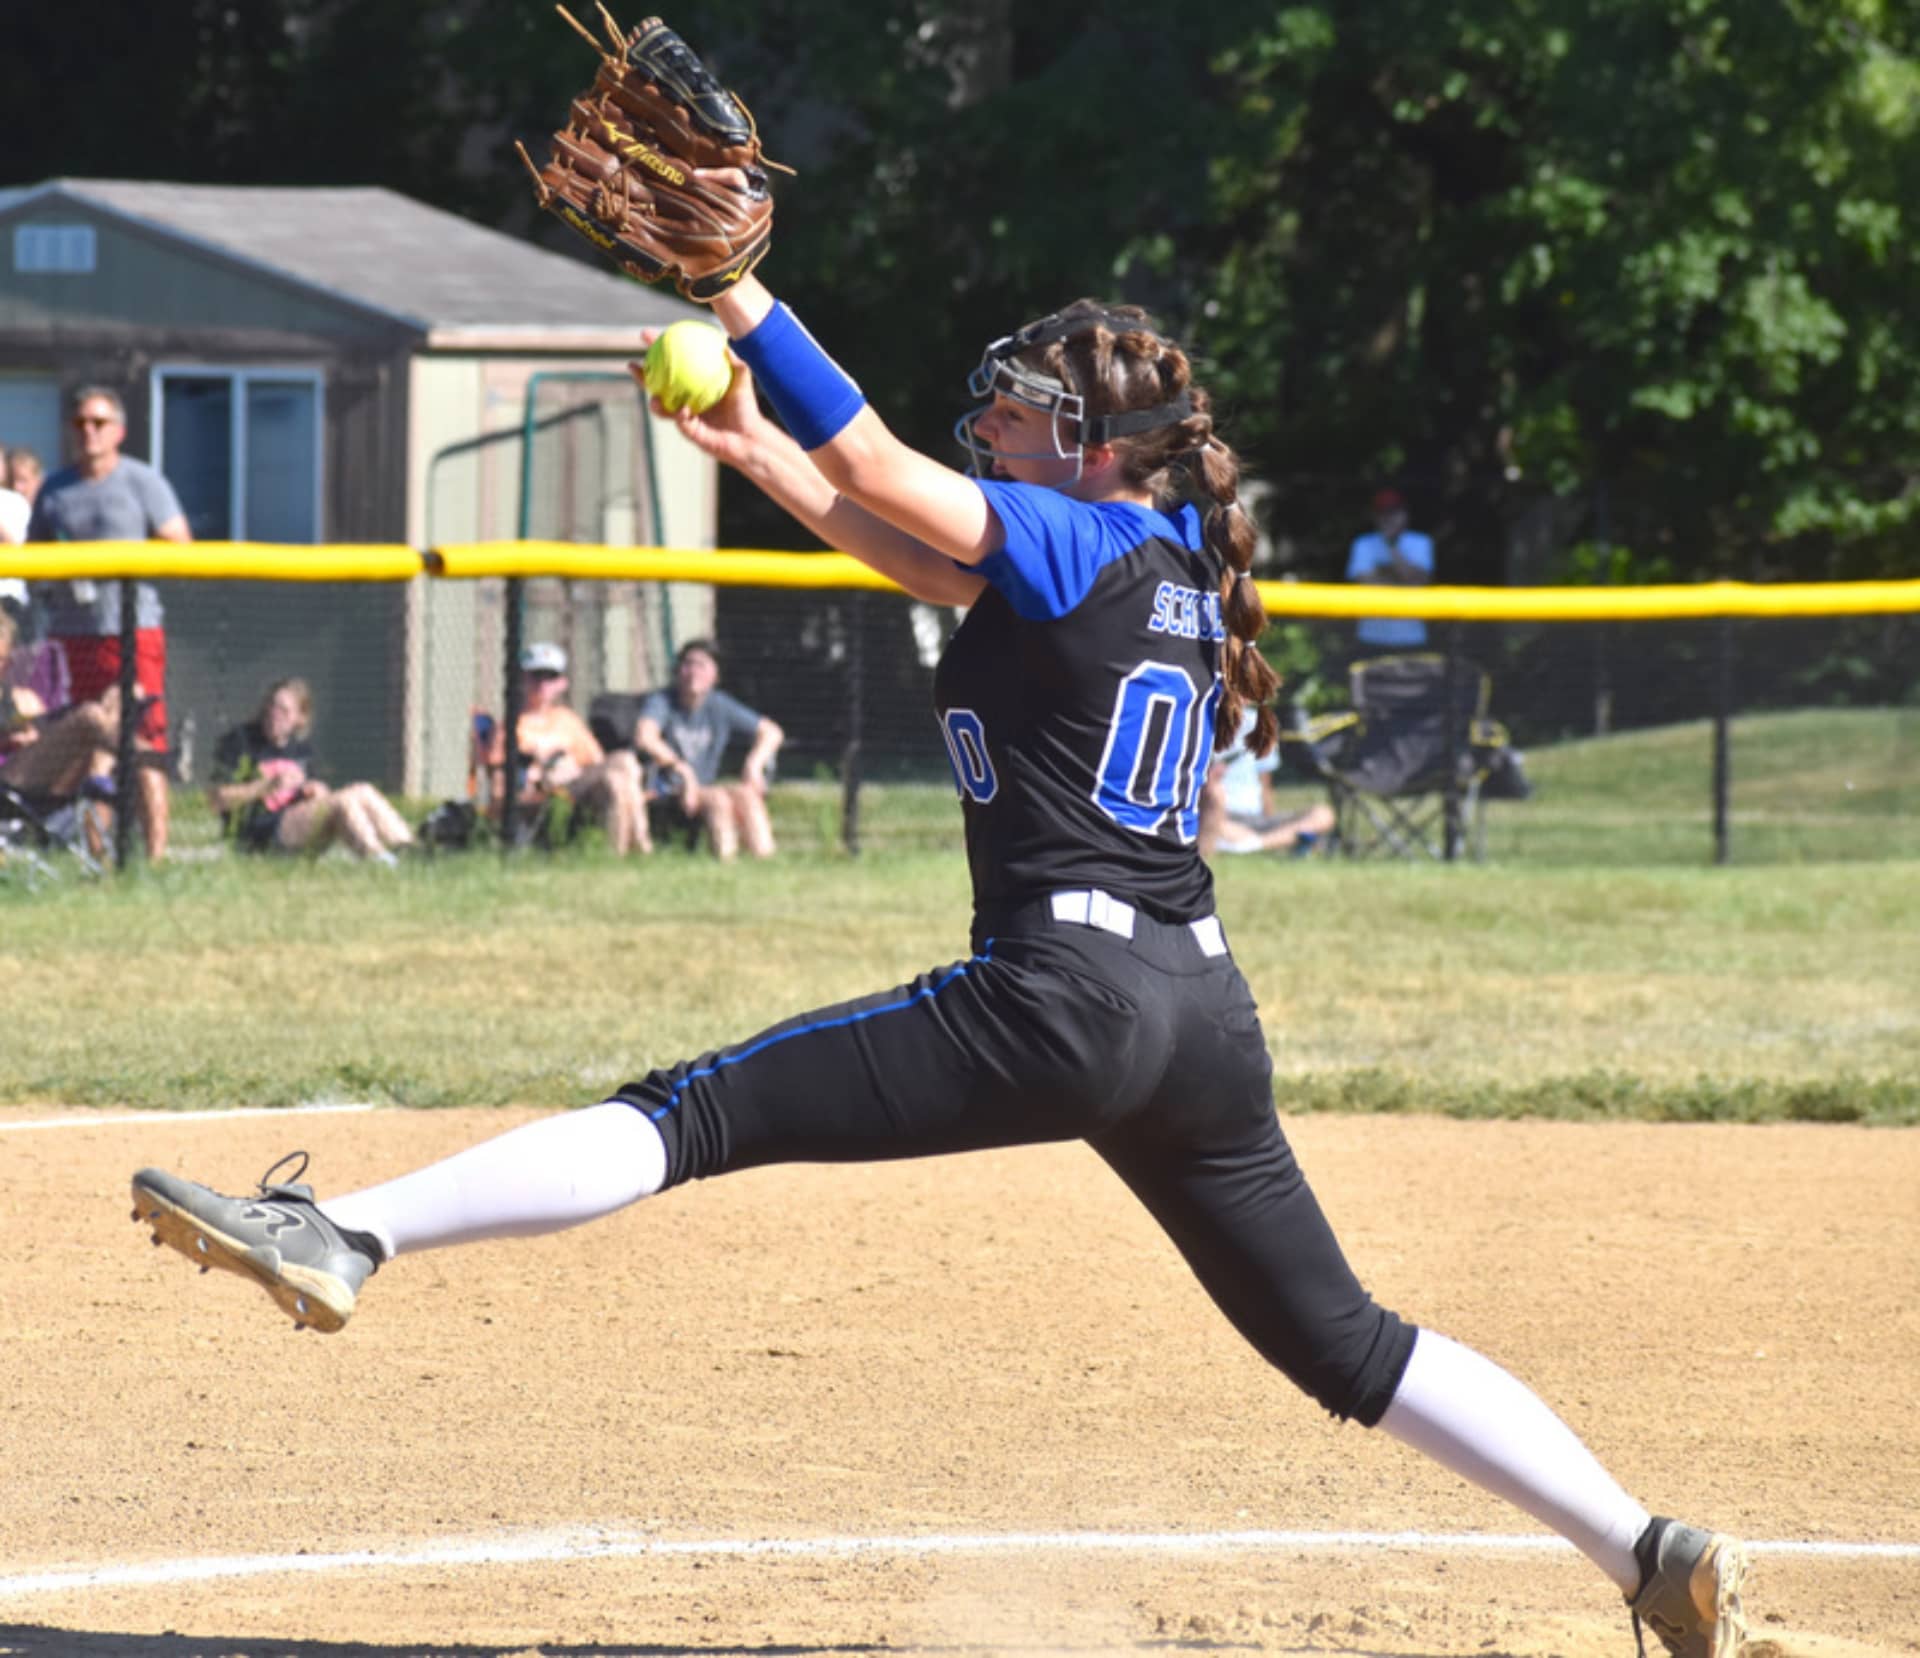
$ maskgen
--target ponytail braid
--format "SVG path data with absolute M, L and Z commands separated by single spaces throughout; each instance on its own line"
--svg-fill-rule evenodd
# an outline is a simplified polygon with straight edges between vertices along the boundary
M 1268 617 L 1249 571 L 1257 535 L 1239 499 L 1240 460 L 1214 433 L 1209 393 L 1193 383 L 1188 355 L 1154 329 L 1146 312 L 1132 306 L 1103 307 L 1093 300 L 1079 300 L 1062 315 L 1086 310 L 1100 321 L 1038 351 L 1036 366 L 1080 390 L 1093 414 L 1157 407 L 1186 392 L 1193 412 L 1183 421 L 1147 433 L 1115 439 L 1128 482 L 1164 502 L 1177 498 L 1185 482 L 1209 500 L 1204 519 L 1205 541 L 1221 562 L 1220 607 L 1226 632 L 1221 663 L 1223 694 L 1216 716 L 1215 743 L 1223 748 L 1237 739 L 1244 712 L 1251 705 L 1257 716 L 1247 744 L 1257 757 L 1271 752 L 1278 738 L 1278 718 L 1271 705 L 1280 681 L 1257 647 Z
M 1246 706 L 1256 708 L 1256 720 L 1247 745 L 1257 757 L 1271 752 L 1278 738 L 1278 718 L 1271 704 L 1280 681 L 1261 653 L 1257 643 L 1268 622 L 1263 602 L 1249 572 L 1256 539 L 1254 527 L 1238 501 L 1239 461 L 1234 451 L 1211 434 L 1211 416 L 1201 416 L 1209 429 L 1197 452 L 1197 481 L 1213 503 L 1205 515 L 1205 539 L 1222 560 L 1221 611 L 1228 637 L 1223 645 L 1222 674 L 1224 690 L 1215 725 L 1215 744 L 1221 748 L 1235 741 Z

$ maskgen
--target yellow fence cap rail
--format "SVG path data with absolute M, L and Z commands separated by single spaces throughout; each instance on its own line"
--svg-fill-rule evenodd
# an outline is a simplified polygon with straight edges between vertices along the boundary
M 1256 584 L 1272 617 L 1356 618 L 1371 616 L 1421 617 L 1430 621 L 1590 621 L 1677 619 L 1728 616 L 1796 616 L 1920 612 L 1920 581 L 1761 585 L 1730 582 L 1634 588 L 1521 588 L 1443 587 L 1400 589 L 1362 585 L 1263 581 Z M 430 573 L 449 579 L 516 577 L 680 582 L 793 588 L 899 591 L 897 585 L 846 554 L 734 549 L 615 547 L 551 541 L 497 541 L 440 546 L 425 554 Z
M 1920 581 L 1754 584 L 1727 582 L 1621 588 L 1522 588 L 1436 587 L 1424 589 L 1266 581 L 1257 584 L 1270 617 L 1305 616 L 1328 618 L 1411 617 L 1434 621 L 1593 621 L 1844 615 L 1920 612 Z
M 897 585 L 846 554 L 835 552 L 805 553 L 758 550 L 635 547 L 621 548 L 558 542 L 528 541 L 445 545 L 430 550 L 426 557 L 434 574 L 455 580 L 505 576 L 644 581 L 666 581 L 793 588 L 898 591 Z
M 301 582 L 401 582 L 424 574 L 458 580 L 492 577 L 537 577 L 899 592 L 897 585 L 844 553 L 692 548 L 616 547 L 547 541 L 495 541 L 417 549 L 399 544 L 301 545 L 242 542 L 130 542 L 42 543 L 0 548 L 0 576 L 37 580 L 134 578 L 177 580 Z M 1393 588 L 1358 584 L 1263 581 L 1256 584 L 1270 615 L 1348 619 L 1374 616 L 1469 622 L 1518 621 L 1564 622 L 1920 613 L 1920 580 L 1762 584 L 1723 582 L 1648 587 L 1516 588 L 1468 587 Z
M 239 580 L 289 582 L 365 582 L 409 580 L 423 573 L 423 555 L 411 546 L 378 544 L 325 546 L 239 542 L 181 543 L 150 541 L 33 543 L 17 547 L 0 547 L 0 575 L 32 580 L 91 579 Z

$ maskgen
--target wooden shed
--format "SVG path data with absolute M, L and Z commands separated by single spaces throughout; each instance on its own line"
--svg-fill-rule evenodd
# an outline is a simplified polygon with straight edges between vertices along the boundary
M 26 445 L 63 465 L 66 399 L 82 385 L 110 386 L 128 406 L 127 453 L 154 461 L 175 485 L 197 540 L 428 544 L 528 537 L 614 544 L 713 545 L 716 469 L 664 424 L 650 419 L 625 371 L 642 329 L 705 313 L 677 298 L 380 188 L 235 187 L 66 178 L 0 192 L 0 446 Z M 298 673 L 316 690 L 319 748 L 330 774 L 365 776 L 416 795 L 456 792 L 464 783 L 471 709 L 499 702 L 503 621 L 499 585 L 419 582 L 402 589 L 164 582 L 175 727 L 191 719 L 202 741 L 251 712 L 268 680 Z M 706 626 L 708 595 L 537 583 L 529 592 L 528 637 L 559 639 L 574 655 L 576 696 L 655 681 L 675 635 Z

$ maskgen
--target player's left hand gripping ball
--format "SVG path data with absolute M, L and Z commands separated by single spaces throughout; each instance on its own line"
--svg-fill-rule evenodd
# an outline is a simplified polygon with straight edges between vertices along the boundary
M 713 76 L 675 32 L 653 17 L 624 32 L 602 5 L 599 10 L 612 52 L 561 6 L 559 14 L 602 55 L 593 84 L 573 100 L 567 125 L 554 134 L 547 165 L 537 168 L 523 146 L 516 146 L 534 180 L 537 202 L 618 262 L 629 275 L 649 283 L 671 280 L 687 298 L 711 302 L 752 269 L 769 248 L 773 207 L 766 170 L 791 171 L 765 159 L 751 115 Z
M 669 413 L 685 409 L 696 415 L 704 413 L 725 397 L 732 383 L 733 369 L 724 334 L 718 329 L 701 321 L 687 320 L 671 325 L 657 336 L 645 355 L 643 374 L 647 390 Z

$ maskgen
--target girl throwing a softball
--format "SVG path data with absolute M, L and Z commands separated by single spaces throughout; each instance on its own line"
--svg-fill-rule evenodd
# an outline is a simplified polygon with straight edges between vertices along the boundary
M 136 1217 L 191 1257 L 255 1276 L 297 1320 L 337 1330 L 375 1267 L 422 1249 L 574 1226 L 675 1186 L 766 1163 L 900 1158 L 1084 1138 L 1161 1223 L 1217 1306 L 1272 1364 L 1325 1408 L 1419 1450 L 1550 1526 L 1593 1561 L 1676 1658 L 1732 1658 L 1741 1649 L 1744 1552 L 1732 1539 L 1648 1514 L 1525 1385 L 1484 1357 L 1375 1303 L 1348 1265 L 1275 1116 L 1268 1049 L 1195 844 L 1210 756 L 1253 709 L 1256 753 L 1274 742 L 1273 675 L 1254 647 L 1265 617 L 1248 569 L 1255 534 L 1237 500 L 1239 467 L 1181 348 L 1137 309 L 1079 301 L 988 344 L 968 383 L 976 404 L 956 428 L 974 464 L 961 473 L 902 444 L 792 313 L 749 275 L 713 305 L 736 359 L 728 392 L 705 412 L 674 415 L 688 439 L 750 480 L 828 544 L 845 549 L 923 600 L 967 610 L 936 671 L 934 717 L 961 802 L 974 902 L 966 955 L 878 994 L 801 1014 L 738 1043 L 650 1073 L 593 1107 L 531 1124 L 371 1189 L 319 1201 L 308 1186 L 266 1181 L 255 1198 L 231 1198 L 158 1170 L 135 1176 Z

